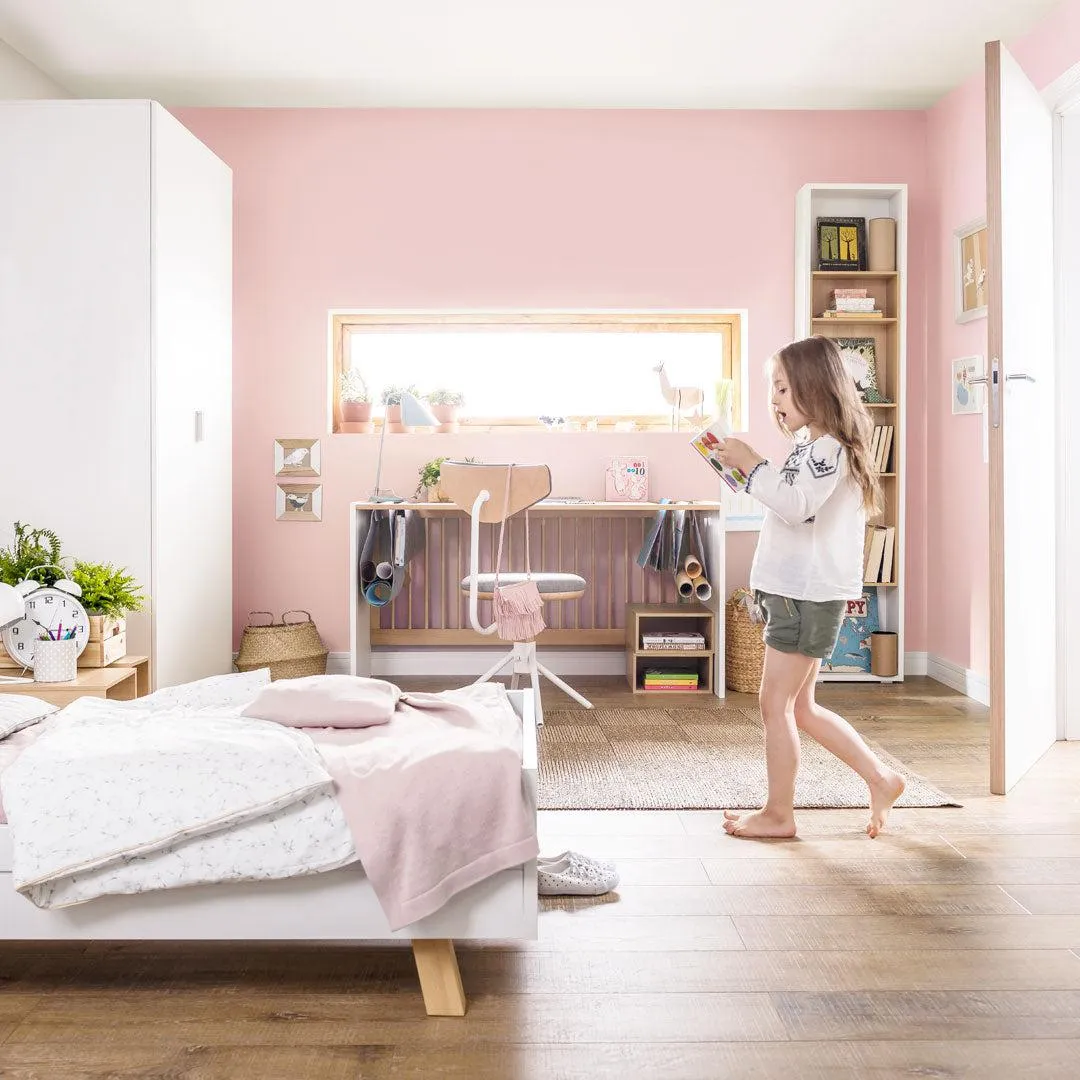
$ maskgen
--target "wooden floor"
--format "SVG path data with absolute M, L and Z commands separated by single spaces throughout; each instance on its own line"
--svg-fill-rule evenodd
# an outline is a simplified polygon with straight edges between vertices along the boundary
M 4 1080 L 159 1077 L 174 1080 L 315 1080 L 340 1078 L 551 1080 L 775 1078 L 782 1080 L 881 1080 L 886 1077 L 1061 1078 L 1080 1076 L 1080 744 L 1058 744 L 1007 799 L 988 797 L 986 710 L 923 678 L 886 688 L 828 686 L 821 695 L 893 754 L 965 802 L 964 808 L 897 811 L 888 834 L 874 842 L 861 835 L 864 811 L 803 811 L 798 841 L 762 844 L 728 838 L 715 812 L 547 812 L 541 815 L 543 847 L 548 853 L 568 847 L 617 860 L 624 881 L 617 894 L 594 902 L 554 901 L 542 915 L 539 942 L 458 950 L 471 1009 L 465 1019 L 425 1019 L 409 950 L 285 947 L 0 947 L 0 1075 Z M 583 684 L 597 703 L 649 707 L 610 679 Z

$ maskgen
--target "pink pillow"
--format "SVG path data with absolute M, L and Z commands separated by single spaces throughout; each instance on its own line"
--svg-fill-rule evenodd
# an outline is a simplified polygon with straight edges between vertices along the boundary
M 382 680 L 344 675 L 318 675 L 302 678 L 281 680 L 268 684 L 240 715 L 276 722 L 289 727 L 346 728 L 360 728 L 388 723 L 394 713 L 402 691 L 397 686 Z

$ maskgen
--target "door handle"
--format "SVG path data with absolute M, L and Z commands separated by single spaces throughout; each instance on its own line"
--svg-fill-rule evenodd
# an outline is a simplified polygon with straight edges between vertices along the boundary
M 1031 375 L 1024 373 L 1006 374 L 1006 381 L 1015 380 L 1021 380 L 1035 383 L 1036 379 Z
M 996 357 L 992 357 L 990 365 L 990 371 L 987 375 L 971 377 L 968 384 L 986 384 L 990 393 L 990 418 L 993 428 L 999 428 L 1001 419 L 1000 408 L 1000 394 L 999 390 L 1000 378 L 1000 360 Z M 1029 376 L 1019 376 L 1023 378 L 1032 378 Z

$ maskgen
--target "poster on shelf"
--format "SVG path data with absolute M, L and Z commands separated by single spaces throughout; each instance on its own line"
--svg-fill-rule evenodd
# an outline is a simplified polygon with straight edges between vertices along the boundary
M 842 673 L 869 673 L 871 660 L 870 639 L 872 633 L 880 629 L 876 590 L 869 590 L 859 599 L 846 601 L 844 616 L 836 645 L 832 654 L 822 665 L 822 671 Z

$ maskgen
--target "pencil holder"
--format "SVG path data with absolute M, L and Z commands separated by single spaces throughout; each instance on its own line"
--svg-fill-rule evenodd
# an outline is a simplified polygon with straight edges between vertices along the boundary
M 49 640 L 35 641 L 33 661 L 34 682 L 65 682 L 74 681 L 77 677 L 78 643 L 75 639 Z

